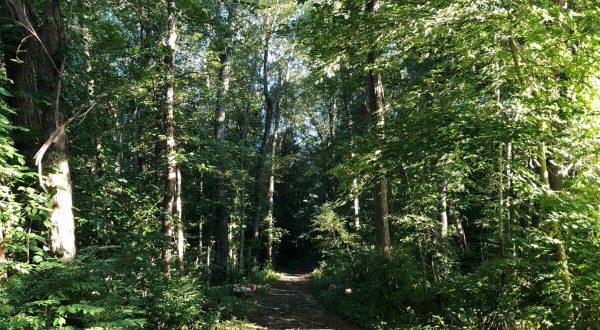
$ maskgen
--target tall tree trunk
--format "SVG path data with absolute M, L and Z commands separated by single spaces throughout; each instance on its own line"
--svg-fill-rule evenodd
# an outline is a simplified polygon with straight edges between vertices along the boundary
M 238 264 L 240 272 L 244 273 L 245 261 L 244 263 L 245 250 L 245 222 L 246 224 L 245 215 L 245 190 L 242 185 L 241 193 L 239 198 L 240 210 L 240 217 L 239 240 L 239 264 Z M 250 102 L 247 102 L 245 107 L 244 114 L 242 133 L 240 138 L 241 142 L 240 157 L 240 167 L 242 171 L 245 171 L 245 154 L 246 142 L 248 131 L 248 116 L 250 108 Z
M 258 250 L 260 238 L 259 236 L 260 224 L 260 220 L 262 215 L 263 193 L 264 190 L 263 185 L 266 169 L 266 160 L 273 117 L 274 103 L 270 92 L 268 86 L 269 37 L 267 36 L 265 40 L 263 52 L 263 94 L 265 102 L 266 118 L 260 149 L 260 153 L 256 178 L 255 201 L 255 208 L 253 234 L 254 248 Z M 252 259 L 257 256 L 250 253 Z
M 54 254 L 62 256 L 63 260 L 71 260 L 76 253 L 75 238 L 75 227 L 72 206 L 72 190 L 66 144 L 66 133 L 62 125 L 67 121 L 59 105 L 64 67 L 64 57 L 61 50 L 64 46 L 64 33 L 61 21 L 61 12 L 58 0 L 45 0 L 42 11 L 41 25 L 28 0 L 4 0 L 5 9 L 12 14 L 11 18 L 19 22 L 19 31 L 24 41 L 20 48 L 27 53 L 27 59 L 32 62 L 19 63 L 19 69 L 12 66 L 13 57 L 4 58 L 7 62 L 7 74 L 15 83 L 16 95 L 22 95 L 16 101 L 20 118 L 25 118 L 30 125 L 25 127 L 36 129 L 36 112 L 30 108 L 35 102 L 25 99 L 27 95 L 35 93 L 53 102 L 40 102 L 37 106 L 41 111 L 41 131 L 44 139 L 58 133 L 51 148 L 46 154 L 49 161 L 49 174 L 45 185 L 50 188 L 52 195 L 52 203 L 50 239 L 51 250 Z M 38 140 L 24 141 L 23 151 L 26 155 L 40 146 Z M 14 48 L 4 54 L 19 56 Z
M 217 201 L 216 206 L 217 230 L 217 239 L 216 252 L 217 264 L 224 269 L 227 265 L 229 254 L 229 225 L 226 198 L 225 179 L 224 171 L 226 166 L 225 141 L 226 119 L 226 105 L 230 82 L 231 71 L 230 56 L 231 48 L 224 43 L 224 48 L 220 56 L 220 68 L 219 75 L 220 85 L 217 92 L 217 101 L 216 118 L 215 135 L 219 156 L 219 165 L 221 172 L 217 184 Z
M 4 233 L 4 224 L 0 222 L 0 265 L 4 264 L 6 260 L 5 248 Z M 0 269 L 0 281 L 6 280 L 8 278 L 8 274 L 6 270 L 7 269 Z
M 273 266 L 273 242 L 274 238 L 273 234 L 274 226 L 274 201 L 275 179 L 275 161 L 279 131 L 280 115 L 280 101 L 278 96 L 277 98 L 275 107 L 274 130 L 273 128 L 272 140 L 270 164 L 270 172 L 268 192 L 267 219 L 267 260 L 269 268 Z M 278 88 L 281 88 L 281 74 L 280 72 L 278 82 Z
M 175 5 L 174 0 L 167 0 L 167 54 L 165 59 L 166 75 L 166 127 L 167 161 L 167 176 L 165 184 L 164 211 L 165 212 L 162 222 L 162 230 L 165 240 L 165 244 L 163 254 L 163 271 L 166 276 L 170 275 L 170 271 L 172 254 L 172 243 L 174 231 L 173 226 L 175 221 L 181 223 L 181 217 L 182 213 L 180 197 L 180 190 L 181 182 L 175 137 L 174 100 L 174 54 L 176 47 L 176 43 L 177 35 L 175 25 Z M 178 268 L 183 268 L 183 249 L 178 246 L 177 251 L 181 251 L 181 255 L 178 255 Z M 180 234 L 183 235 L 183 229 Z M 180 240 L 178 236 L 178 245 Z
M 358 179 L 354 177 L 352 181 L 353 201 L 354 226 L 357 233 L 360 229 L 360 201 L 358 193 Z M 355 159 L 356 155 L 354 151 L 355 147 L 353 127 L 354 127 L 352 118 L 352 114 L 350 108 L 350 103 L 348 95 L 344 94 L 344 98 L 343 98 L 345 106 L 347 118 L 348 118 L 348 128 L 350 136 L 351 159 Z
M 382 173 L 377 173 L 374 181 L 373 192 L 374 214 L 374 223 L 376 238 L 376 243 L 378 247 L 382 252 L 387 253 L 390 248 L 390 241 L 388 217 L 388 187 L 387 180 Z M 370 68 L 368 71 L 367 87 L 368 99 L 367 107 L 369 120 L 374 129 L 378 139 L 384 138 L 382 132 L 385 118 L 384 107 L 385 109 L 384 96 L 384 91 L 380 71 Z M 379 10 L 379 0 L 371 0 L 367 2 L 366 9 L 368 15 L 373 15 Z M 367 56 L 367 65 L 371 66 L 375 64 L 378 56 L 376 46 L 373 45 Z

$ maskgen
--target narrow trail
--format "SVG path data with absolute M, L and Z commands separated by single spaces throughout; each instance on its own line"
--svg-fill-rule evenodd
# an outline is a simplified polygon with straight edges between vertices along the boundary
M 269 291 L 262 297 L 258 301 L 256 309 L 250 315 L 250 320 L 251 324 L 248 325 L 250 329 L 330 329 L 353 330 L 358 328 L 339 317 L 326 311 L 317 301 L 310 291 L 309 283 L 310 273 L 300 273 L 296 274 L 285 274 L 280 280 L 273 284 Z

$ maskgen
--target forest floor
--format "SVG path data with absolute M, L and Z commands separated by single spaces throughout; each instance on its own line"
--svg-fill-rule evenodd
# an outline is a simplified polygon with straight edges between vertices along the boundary
M 310 277 L 310 273 L 295 273 L 291 274 L 285 274 L 276 282 L 272 285 L 267 293 L 258 299 L 256 307 L 250 312 L 249 321 L 242 329 L 330 329 L 353 330 L 358 328 L 344 320 L 338 316 L 327 311 L 318 303 L 316 299 L 311 293 L 309 282 Z

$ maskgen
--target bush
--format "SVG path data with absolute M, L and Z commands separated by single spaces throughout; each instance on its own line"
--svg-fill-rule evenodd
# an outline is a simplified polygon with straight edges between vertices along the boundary
M 100 248 L 81 250 L 76 259 L 70 262 L 48 259 L 34 266 L 29 272 L 12 275 L 0 293 L 0 327 L 6 329 L 46 329 L 60 326 L 68 328 L 156 328 L 160 329 L 185 327 L 194 328 L 208 327 L 217 323 L 223 308 L 214 303 L 215 296 L 197 276 L 174 275 L 169 278 L 164 277 L 157 266 L 151 267 L 143 254 L 112 251 L 110 259 L 96 259 Z
M 356 322 L 365 328 L 376 329 L 386 329 L 415 326 L 431 319 L 430 314 L 437 312 L 434 293 L 423 285 L 412 256 L 408 251 L 397 249 L 388 256 L 382 254 L 370 248 L 363 248 L 352 251 L 345 251 L 341 250 L 333 257 L 328 258 L 313 274 L 313 280 L 312 285 L 318 297 L 326 305 L 350 320 Z M 330 284 L 335 284 L 335 290 L 330 290 Z M 347 293 L 345 289 L 351 289 L 351 293 Z

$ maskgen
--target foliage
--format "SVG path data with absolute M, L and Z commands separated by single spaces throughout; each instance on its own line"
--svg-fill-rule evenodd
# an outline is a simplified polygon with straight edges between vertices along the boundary
M 597 95 L 598 55 L 597 4 L 587 1 L 502 2 L 503 1 L 436 1 L 418 4 L 381 1 L 378 12 L 364 12 L 359 1 L 315 1 L 297 26 L 302 42 L 309 48 L 314 70 L 323 78 L 323 98 L 332 96 L 347 109 L 337 129 L 347 135 L 327 146 L 343 156 L 338 159 L 324 158 L 333 178 L 339 180 L 336 205 L 347 205 L 339 211 L 350 215 L 352 198 L 360 198 L 362 208 L 370 203 L 373 177 L 384 175 L 388 179 L 392 249 L 389 259 L 378 259 L 376 252 L 358 262 L 348 256 L 361 253 L 328 246 L 326 261 L 322 264 L 320 289 L 325 289 L 327 281 L 338 281 L 345 286 L 361 287 L 371 280 L 391 295 L 419 287 L 422 291 L 396 301 L 322 292 L 322 297 L 346 315 L 365 315 L 358 320 L 367 328 L 430 327 L 516 329 L 543 328 L 593 328 L 596 324 L 598 275 L 587 271 L 597 258 L 599 208 L 597 200 L 598 174 L 598 107 L 593 95 Z M 358 83 L 366 88 L 365 71 L 371 70 L 381 73 L 385 95 L 385 126 L 364 128 L 361 105 L 352 91 Z M 389 288 L 378 276 L 388 273 L 385 266 L 363 280 L 345 278 L 364 269 L 376 269 L 368 258 L 391 268 L 396 262 L 416 271 L 405 282 Z M 375 243 L 369 226 L 359 233 L 365 246 Z M 381 300 L 403 312 L 390 313 Z M 323 226 L 331 222 L 332 216 L 318 218 Z M 373 52 L 378 55 L 375 63 L 366 62 Z M 406 317 L 404 310 L 415 311 L 415 317 Z M 351 39 L 345 37 L 354 31 L 362 31 Z M 350 225 L 347 219 L 338 228 Z M 370 219 L 366 211 L 361 218 Z
M 321 250 L 325 253 L 339 249 L 348 248 L 352 243 L 354 239 L 353 235 L 346 229 L 346 221 L 335 213 L 333 206 L 329 203 L 325 203 L 318 206 L 313 216 L 311 229 L 314 235 L 313 240 L 319 244 Z
M 71 328 L 171 328 L 201 328 L 214 326 L 223 318 L 239 317 L 247 307 L 241 306 L 239 300 L 231 295 L 231 290 L 217 290 L 206 285 L 205 279 L 187 275 L 174 277 L 167 279 L 144 261 L 144 257 L 152 257 L 145 252 L 139 251 L 120 252 L 118 246 L 80 251 L 78 259 L 66 264 L 57 260 L 49 259 L 37 265 L 28 273 L 11 276 L 7 285 L 7 289 L 1 292 L 2 310 L 0 316 L 6 321 L 1 327 L 8 329 L 42 329 L 60 326 Z M 112 257 L 98 260 L 97 255 L 111 250 Z
M 312 284 L 318 296 L 326 305 L 365 328 L 380 329 L 402 329 L 420 325 L 428 321 L 435 321 L 437 310 L 430 308 L 436 304 L 435 292 L 431 290 L 420 279 L 422 275 L 418 272 L 418 267 L 411 251 L 395 250 L 392 256 L 383 255 L 369 248 L 363 248 L 350 250 L 349 252 L 342 250 L 322 264 L 320 268 L 313 273 L 314 280 Z M 329 289 L 330 284 L 336 285 L 334 290 Z
M 265 284 L 281 276 L 270 267 L 268 251 L 273 251 L 274 265 L 303 268 L 321 261 L 313 282 L 316 293 L 328 306 L 366 328 L 585 329 L 600 325 L 600 157 L 600 8 L 595 0 L 442 0 L 403 2 L 385 0 L 229 1 L 176 1 L 174 9 L 164 0 L 86 0 L 79 2 L 45 1 L 58 6 L 52 17 L 40 1 L 22 0 L 40 20 L 24 29 L 5 0 L 0 7 L 0 261 L 0 328 L 207 328 L 242 317 L 252 301 L 232 296 L 233 284 Z M 58 260 L 49 243 L 59 230 L 50 219 L 57 202 L 40 185 L 32 157 L 59 122 L 69 119 L 64 165 L 68 163 L 76 220 L 77 256 L 71 261 Z M 181 215 L 172 219 L 181 241 L 164 232 L 170 188 L 165 185 L 168 166 L 177 160 Z M 32 33 L 40 22 L 42 30 L 52 22 L 60 25 L 65 43 L 56 41 L 58 59 L 27 51 L 34 42 L 53 43 Z M 177 34 L 171 79 L 167 35 L 171 9 Z M 169 252 L 183 254 L 177 270 L 161 273 L 162 262 Z M 174 89 L 174 133 L 166 129 L 169 84 Z M 389 221 L 390 247 L 374 237 L 383 231 L 373 219 Z M 45 64 L 61 74 L 59 87 L 38 69 Z M 51 83 L 57 95 L 42 95 L 42 84 Z M 175 159 L 167 157 L 167 142 L 177 144 Z

